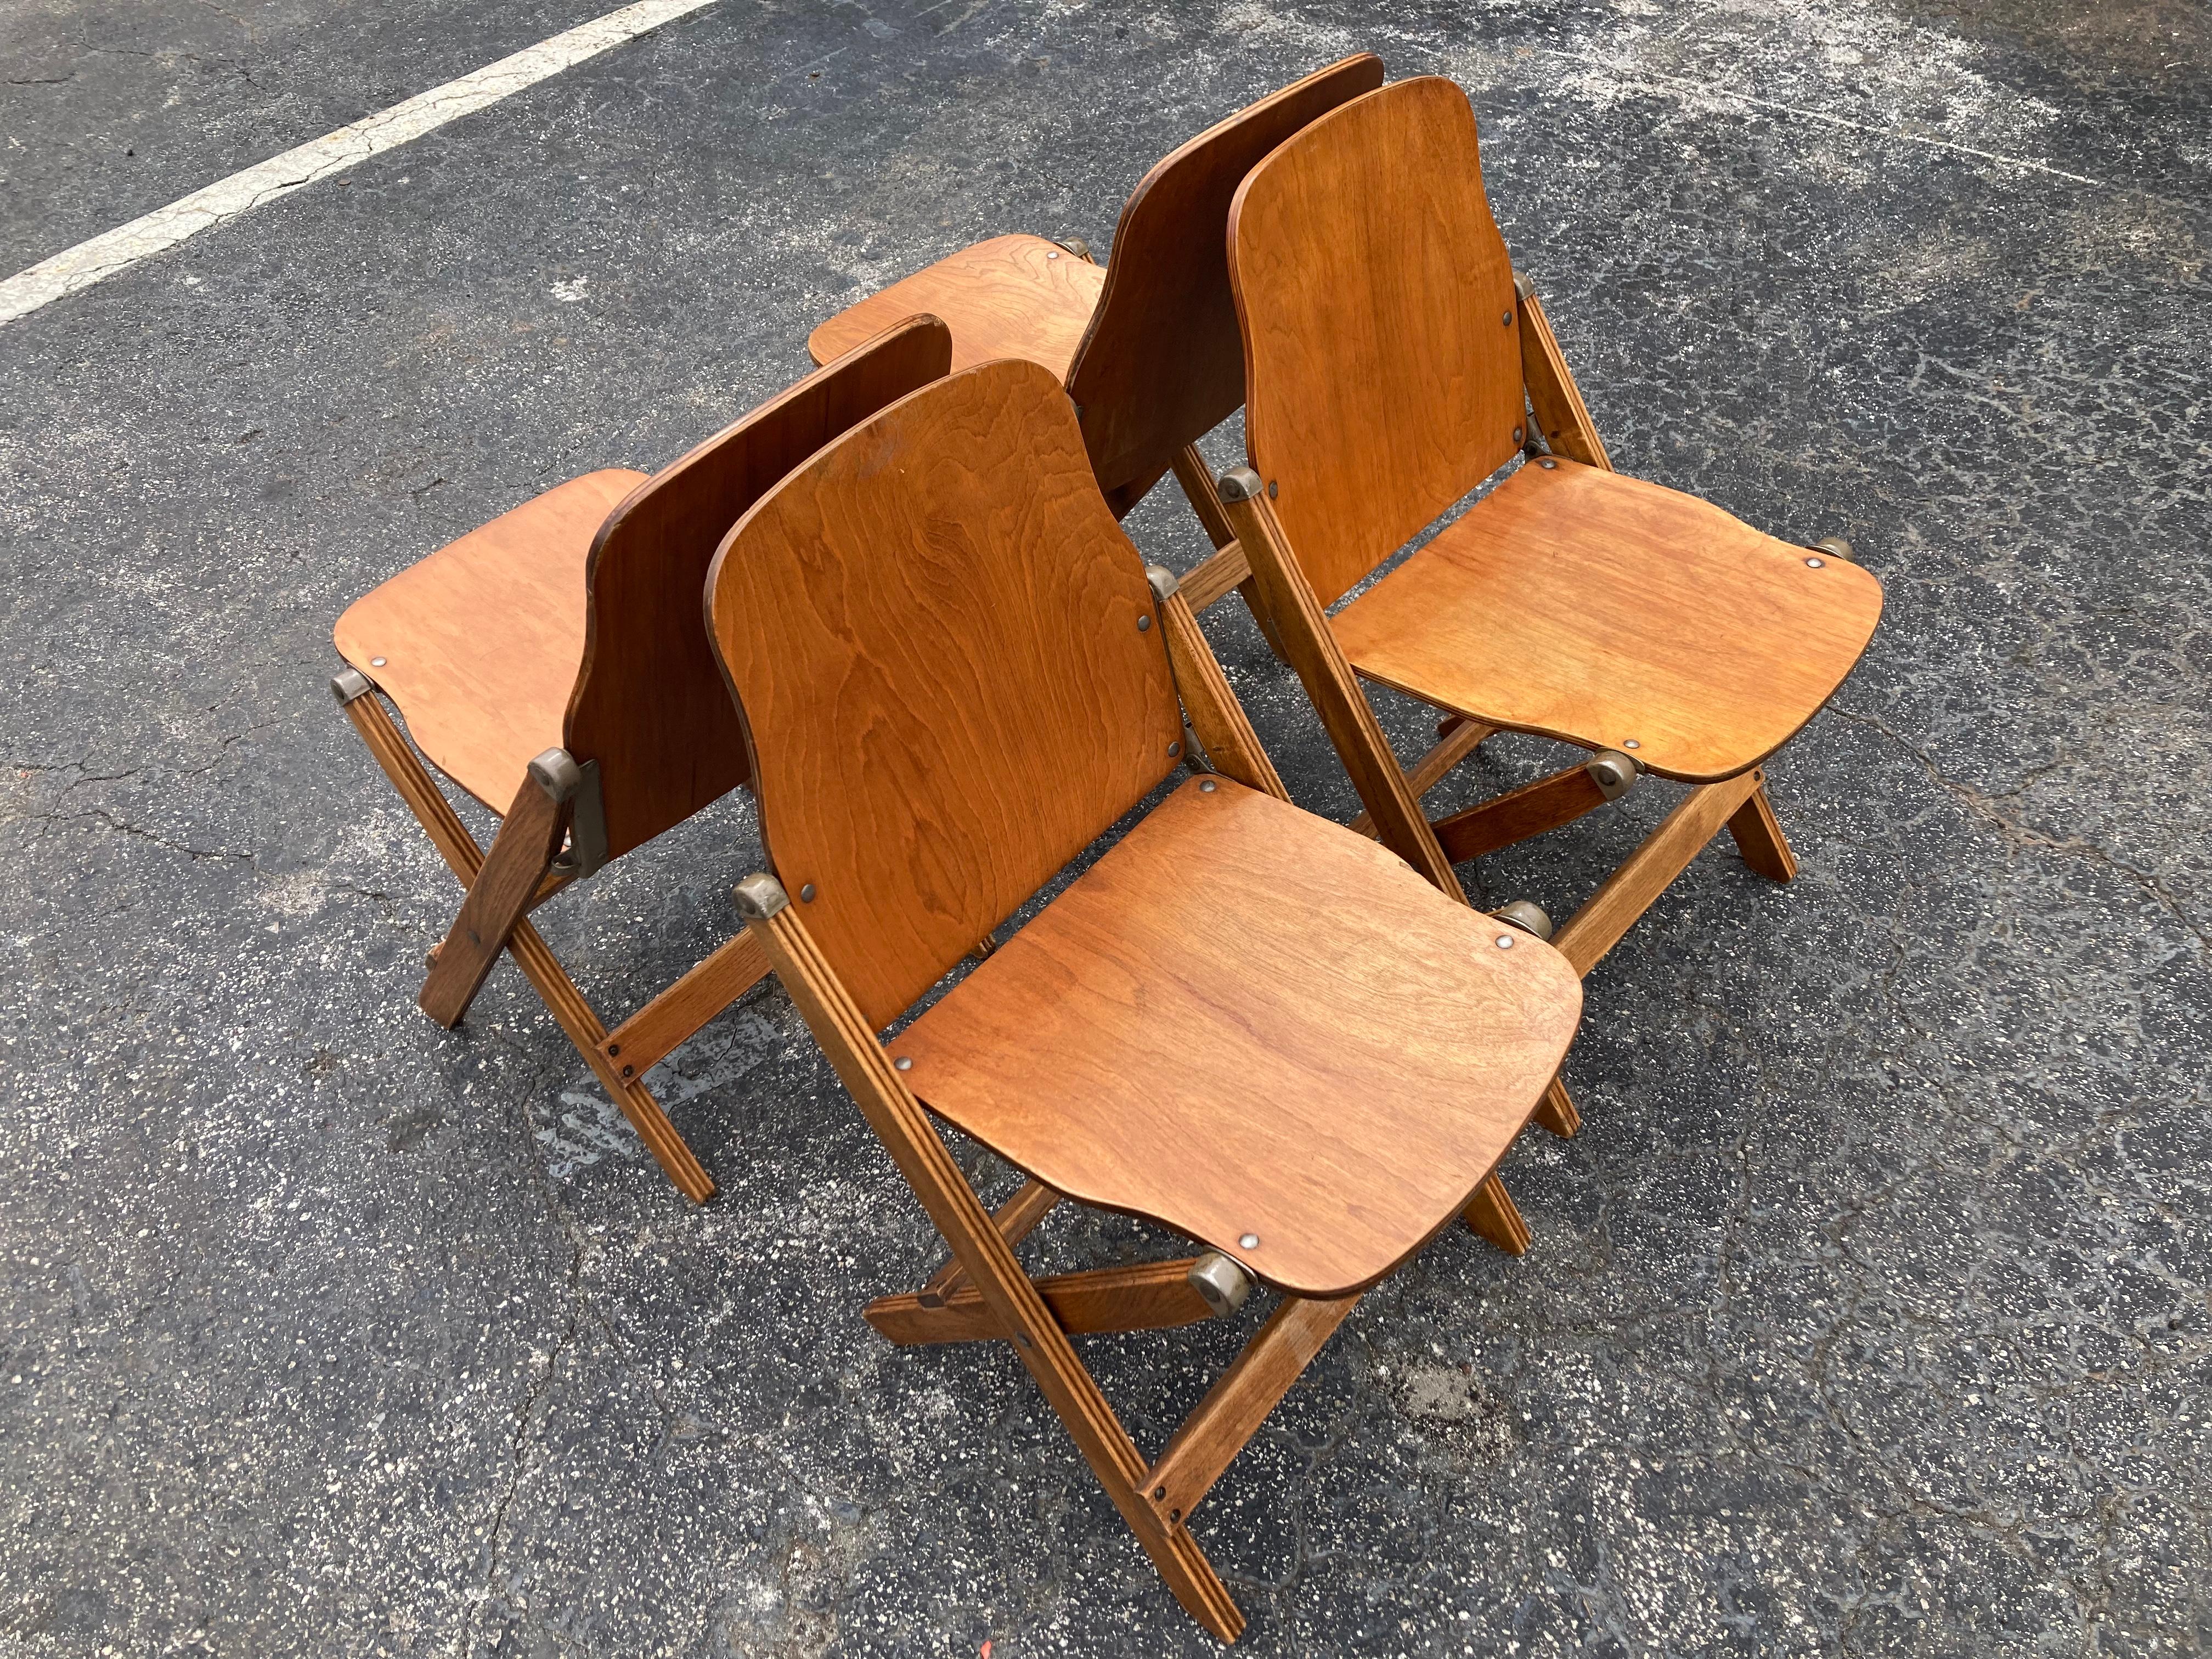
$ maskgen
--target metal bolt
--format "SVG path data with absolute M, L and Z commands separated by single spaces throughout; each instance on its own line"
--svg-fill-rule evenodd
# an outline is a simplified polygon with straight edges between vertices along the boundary
M 609 1042 L 606 1047 L 606 1052 L 611 1058 L 618 1057 L 621 1052 L 621 1048 L 619 1043 Z
M 1557 464 L 1553 459 L 1547 456 L 1538 459 L 1537 465 L 1543 470 L 1555 470 Z
M 1059 258 L 1061 255 L 1058 251 L 1048 252 L 1047 257 L 1048 260 Z
M 1246 1249 L 1253 1249 L 1259 1247 L 1261 1241 L 1257 1234 L 1247 1233 L 1241 1236 L 1238 1242 L 1240 1248 Z
M 1510 326 L 1513 321 L 1513 312 L 1509 309 L 1501 315 L 1501 325 Z
M 621 1067 L 621 1075 L 627 1079 L 635 1076 L 635 1069 L 633 1066 L 626 1064 Z
M 1632 750 L 1640 749 L 1640 741 L 1632 738 L 1624 740 L 1623 748 Z
M 895 1060 L 894 1064 L 896 1070 L 902 1072 L 909 1071 L 913 1064 L 911 1058 L 902 1056 Z
M 1279 481 L 1270 480 L 1267 485 L 1267 494 L 1270 500 L 1277 499 L 1279 492 Z
M 1200 781 L 1199 787 L 1200 792 L 1207 793 L 1215 793 L 1217 788 L 1216 783 L 1210 779 Z
M 1496 936 L 1495 944 L 1498 948 L 1503 950 L 1513 949 L 1514 940 L 1510 934 Z
M 1173 741 L 1168 745 L 1166 752 L 1169 757 L 1173 758 L 1181 755 L 1182 746 L 1179 741 Z
M 1031 1348 L 1033 1345 L 1031 1339 L 1026 1332 L 1017 1333 L 1017 1340 L 1020 1346 L 1025 1349 Z
M 380 667 L 386 665 L 387 660 L 386 657 L 378 656 L 371 659 L 371 666 Z
M 1164 1499 L 1166 1490 L 1164 1486 L 1156 1486 L 1153 1496 L 1157 1499 Z
M 1149 631 L 1152 625 L 1152 618 L 1150 615 L 1139 615 L 1137 623 L 1137 629 L 1140 633 Z
M 1511 431 L 1511 441 L 1517 446 L 1523 441 L 1524 431 L 1522 428 L 1517 426 Z
M 1803 562 L 1807 567 L 1816 569 L 1824 568 L 1826 562 L 1822 558 L 1816 556 L 1808 556 Z
M 1171 1522 L 1179 1523 L 1182 1513 L 1179 1508 L 1170 1508 L 1170 1514 Z
M 814 884 L 808 883 L 802 885 L 799 895 L 802 902 L 812 902 L 817 895 L 817 890 Z

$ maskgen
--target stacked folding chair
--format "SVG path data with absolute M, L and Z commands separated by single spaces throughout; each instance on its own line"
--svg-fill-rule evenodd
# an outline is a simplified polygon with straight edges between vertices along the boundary
M 340 618 L 338 700 L 465 889 L 419 1000 L 441 1024 L 457 1024 L 502 953 L 512 955 L 679 1188 L 703 1201 L 714 1185 L 644 1085 L 648 1068 L 773 970 L 951 1252 L 918 1291 L 878 1298 L 865 1316 L 893 1343 L 1008 1342 L 1182 1607 L 1224 1642 L 1243 1620 L 1189 1529 L 1199 1504 L 1362 1296 L 1457 1219 L 1516 1255 L 1528 1241 L 1498 1167 L 1528 1121 L 1571 1135 L 1579 1120 L 1557 1075 L 1582 1009 L 1581 979 L 1723 826 L 1755 871 L 1785 882 L 1796 870 L 1760 769 L 1850 672 L 1880 617 L 1881 587 L 1838 542 L 1800 549 L 1701 501 L 1614 472 L 1539 305 L 1513 273 L 1483 192 L 1472 110 L 1449 81 L 1382 82 L 1365 54 L 1308 76 L 1176 150 L 1139 185 L 1103 272 L 1079 246 L 1009 235 L 963 251 L 822 324 L 809 343 L 823 368 L 656 476 L 603 471 L 562 485 L 403 571 Z M 532 909 L 744 784 L 754 792 L 768 867 L 736 884 L 742 932 L 610 1031 L 531 925 Z M 1367 810 L 1344 827 L 1293 805 L 1210 648 L 1197 613 L 1236 586 L 1297 676 Z M 1648 774 L 1690 784 L 1690 793 L 1557 933 L 1534 905 L 1471 908 L 1454 866 L 1561 826 L 1624 794 Z M 1070 1339 L 1232 1316 L 1258 1291 L 1273 1310 L 1179 1430 L 1147 1455 L 1119 1421 Z M 1134 1214 L 1191 1246 L 1160 1261 L 1031 1278 L 1015 1250 L 1061 1204 Z M 1419 798 L 1495 731 L 1560 739 L 1586 757 L 1537 782 L 1431 823 Z M 1172 471 L 1218 550 L 1184 580 L 1144 561 L 1117 521 Z M 1388 685 L 1434 708 L 1440 741 L 1409 769 L 1387 744 L 1361 683 Z M 947 1150 L 949 1124 L 1024 1174 L 1016 1194 L 987 1210 Z M 1249 461 L 1214 480 L 1194 445 L 1243 404 Z M 1006 924 L 1132 813 L 1133 826 L 1005 939 Z M 484 853 L 431 774 L 434 767 L 501 820 Z M 1487 482 L 1495 487 L 1401 563 L 1396 550 Z

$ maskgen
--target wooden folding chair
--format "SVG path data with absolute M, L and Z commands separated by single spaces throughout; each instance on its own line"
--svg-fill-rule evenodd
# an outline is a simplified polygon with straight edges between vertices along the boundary
M 702 1203 L 715 1186 L 644 1085 L 646 1073 L 767 972 L 759 943 L 742 932 L 609 1033 L 526 917 L 538 903 L 709 805 L 749 778 L 744 744 L 701 614 L 705 573 L 720 538 L 767 488 L 824 442 L 949 368 L 950 335 L 936 319 L 915 318 L 854 349 L 654 476 L 611 468 L 564 483 L 424 558 L 356 602 L 337 622 L 334 641 L 349 665 L 332 681 L 333 695 L 467 892 L 446 940 L 432 952 L 419 1004 L 442 1025 L 458 1023 L 503 949 L 508 951 L 672 1181 Z M 425 758 L 488 809 L 507 808 L 489 855 L 480 849 L 423 763 Z M 380 690 L 408 722 L 404 737 L 374 692 Z
M 1191 1511 L 1358 1298 L 1458 1214 L 1475 1222 L 1498 1188 L 1493 1168 L 1540 1099 L 1573 1032 L 1581 999 L 1573 971 L 1544 944 L 1443 897 L 1382 848 L 1290 805 L 1170 574 L 1145 567 L 1099 497 L 1064 389 L 1037 364 L 1006 360 L 954 374 L 854 428 L 772 490 L 726 539 L 709 580 L 713 629 L 744 718 L 772 870 L 739 885 L 739 906 L 810 1028 L 951 1250 L 952 1261 L 919 1292 L 877 1300 L 866 1317 L 895 1343 L 1009 1340 L 1182 1606 L 1224 1641 L 1243 1620 L 1188 1529 Z M 1282 1293 L 1273 1314 L 1157 1457 L 1141 1455 L 1077 1355 L 1071 1334 L 1179 1326 L 1236 1308 L 1256 1280 Z M 1201 1253 L 1181 1260 L 1030 1279 L 1013 1248 L 1061 1198 L 1144 1217 L 1193 1239 Z M 1189 779 L 886 1045 L 878 1034 L 1172 770 L 1183 754 L 1185 714 L 1219 773 Z M 994 1215 L 982 1206 L 939 1138 L 933 1114 L 1003 1156 L 1030 1178 Z
M 1219 490 L 1287 652 L 1368 810 L 1360 823 L 1449 894 L 1462 893 L 1452 866 L 1564 824 L 1625 793 L 1645 772 L 1697 786 L 1557 933 L 1555 945 L 1585 975 L 1724 823 L 1753 871 L 1786 883 L 1796 862 L 1763 789 L 1762 763 L 1819 710 L 1863 654 L 1881 611 L 1881 587 L 1838 541 L 1808 550 L 1761 534 L 1705 501 L 1614 472 L 1540 307 L 1514 276 L 1481 183 L 1474 120 L 1466 94 L 1449 80 L 1424 77 L 1370 93 L 1310 125 L 1255 167 L 1236 194 L 1229 230 L 1231 266 L 1247 365 L 1249 464 L 1222 477 Z M 1492 729 L 1540 733 L 1593 751 L 1589 761 L 1431 823 L 1418 799 Z M 1401 768 L 1358 685 L 1362 678 L 1397 689 L 1443 713 L 1445 740 L 1409 773 Z M 1324 610 L 1528 446 L 1528 462 L 1332 617 Z M 1571 1133 L 1574 1109 L 1561 1088 L 1547 1109 Z
M 1244 398 L 1244 371 L 1222 244 L 1230 198 L 1250 167 L 1308 123 L 1383 82 L 1381 58 L 1364 52 L 1319 70 L 1210 128 L 1152 167 L 1127 200 L 1103 271 L 1079 241 L 1060 244 L 1030 235 L 1004 235 L 969 246 L 858 303 L 817 326 L 808 345 L 821 362 L 910 313 L 942 316 L 953 331 L 955 369 L 1002 357 L 1026 357 L 1062 376 L 1074 401 L 1099 487 L 1121 518 L 1171 469 L 1218 552 L 1182 579 L 1182 592 L 1200 612 L 1249 577 L 1194 441 L 1234 413 Z

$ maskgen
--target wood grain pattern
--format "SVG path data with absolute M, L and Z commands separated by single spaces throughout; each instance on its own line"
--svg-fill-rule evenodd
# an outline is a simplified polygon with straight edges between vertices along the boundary
M 332 632 L 338 651 L 389 696 L 406 720 L 409 735 L 431 763 L 490 811 L 504 811 L 532 758 L 564 743 L 563 716 L 582 660 L 586 631 L 585 574 L 594 537 L 611 510 L 647 475 L 609 468 L 562 483 L 422 559 L 357 600 L 341 615 Z
M 1553 944 L 1585 976 L 1759 786 L 1759 775 L 1756 771 L 1692 791 L 1556 933 Z
M 1162 470 L 1178 451 L 1232 415 L 1244 399 L 1244 368 L 1223 240 L 1231 200 L 1246 173 L 1279 144 L 1322 115 L 1382 84 L 1383 65 L 1372 53 L 1361 53 L 1318 70 L 1208 128 L 1154 165 L 1128 198 L 1116 227 L 1103 292 L 1066 376 L 1101 486 L 1109 489 Z
M 604 1027 L 531 923 L 526 920 L 515 927 L 507 947 L 523 972 L 671 1181 L 694 1202 L 704 1203 L 715 1194 L 716 1185 L 676 1130 L 656 1100 L 639 1082 L 625 1082 L 610 1067 L 599 1049 L 606 1035 Z M 473 883 L 483 862 L 483 854 L 374 694 L 348 702 L 343 713 L 464 888 Z
M 437 1024 L 450 1028 L 459 1021 L 524 915 L 566 836 L 568 812 L 527 772 L 441 945 L 435 952 L 417 1003 Z
M 1039 236 L 1010 234 L 969 246 L 848 307 L 816 327 L 808 337 L 808 350 L 817 363 L 825 363 L 910 316 L 926 313 L 944 319 L 951 331 L 953 373 L 1000 358 L 1018 357 L 1041 364 L 1064 382 L 1107 281 L 1107 271 Z
M 1182 723 L 1141 562 L 1101 500 L 1064 390 L 1036 364 L 1010 359 L 956 374 L 896 404 L 823 451 L 767 495 L 726 538 L 711 577 L 713 627 L 750 734 L 764 840 L 781 879 L 796 897 L 811 887 L 807 926 L 875 1024 L 887 1023 L 1156 784 L 1180 754 Z
M 1522 304 L 1522 368 L 1529 404 L 1546 447 L 1554 453 L 1608 471 L 1614 470 L 1540 302 L 1523 284 Z
M 848 995 L 793 903 L 764 921 L 751 921 L 778 975 L 838 1075 L 975 1284 L 1092 1470 L 1182 1606 L 1220 1640 L 1232 1643 L 1243 1628 L 1243 1617 L 1187 1528 L 1164 1526 L 1137 1488 L 1146 1472 L 1143 1460 L 1031 1281 L 1026 1276 L 881 1044 L 862 1008 Z
M 715 800 L 747 778 L 742 733 L 702 617 L 701 597 L 708 568 L 724 535 L 767 489 L 835 436 L 949 369 L 951 337 L 939 320 L 911 316 L 759 406 L 637 487 L 609 516 L 593 542 L 585 579 L 586 629 L 582 665 L 566 711 L 564 743 L 578 763 L 599 762 L 610 858 L 621 856 Z
M 1212 1310 L 1187 1279 L 1193 1257 L 1042 1278 L 1033 1282 L 1060 1327 L 1071 1334 L 1170 1328 L 1200 1322 L 1212 1317 Z M 1004 1339 L 1007 1334 L 977 1288 L 965 1284 L 933 1304 L 918 1294 L 880 1297 L 868 1306 L 864 1316 L 880 1335 L 900 1346 Z
M 1382 88 L 1319 118 L 1255 167 L 1236 194 L 1230 216 L 1230 264 L 1247 362 L 1247 438 L 1251 465 L 1279 492 L 1271 505 L 1323 606 L 1515 454 L 1524 421 L 1522 352 L 1510 264 L 1484 193 L 1474 118 L 1464 92 L 1448 80 L 1422 76 Z
M 1573 974 L 1549 948 L 1443 897 L 1379 847 L 1282 802 L 1220 779 L 1210 793 L 1188 781 L 895 1041 L 908 1082 L 935 1111 L 1039 1179 L 1081 1202 L 1146 1215 L 1237 1259 L 1262 1279 L 1297 1295 L 1338 1297 L 1374 1284 L 1464 1206 L 1537 1105 L 1571 1036 L 1581 1000 Z
M 1156 1511 L 1171 1525 L 1182 1525 L 1358 1302 L 1356 1296 L 1325 1300 L 1287 1297 L 1200 1403 L 1142 1479 L 1144 1493 Z
M 1539 732 L 1595 749 L 1626 749 L 1654 773 L 1693 781 L 1730 777 L 1764 759 L 1815 714 L 1858 660 L 1881 615 L 1882 588 L 1870 572 L 1832 556 L 1813 568 L 1805 550 L 1762 534 L 1705 501 L 1642 481 L 1562 459 L 1525 465 L 1334 618 L 1334 636 L 1359 674 L 1502 727 Z

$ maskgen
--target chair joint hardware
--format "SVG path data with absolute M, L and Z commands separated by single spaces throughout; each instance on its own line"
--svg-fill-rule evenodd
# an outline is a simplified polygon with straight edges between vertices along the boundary
M 330 689 L 337 702 L 343 708 L 374 690 L 374 684 L 367 676 L 356 668 L 348 665 L 330 681 Z
M 1251 1274 L 1238 1262 L 1219 1251 L 1208 1251 L 1194 1261 L 1187 1273 L 1187 1280 L 1206 1303 L 1215 1317 L 1225 1316 L 1241 1308 L 1249 1295 L 1254 1281 Z
M 1240 465 L 1223 472 L 1217 480 L 1217 489 L 1223 501 L 1234 502 L 1257 499 L 1265 493 L 1264 482 L 1256 471 L 1249 465 Z
M 1629 792 L 1642 769 L 1634 758 L 1621 751 L 1608 750 L 1599 752 L 1586 763 L 1583 769 L 1598 788 L 1606 801 L 1614 801 Z
M 1547 912 L 1533 902 L 1526 899 L 1516 899 L 1488 914 L 1495 920 L 1547 941 L 1553 937 L 1553 925 Z
M 1156 601 L 1164 603 L 1179 590 L 1179 578 L 1164 565 L 1149 564 L 1144 568 L 1146 580 Z
M 582 779 L 574 795 L 568 846 L 555 861 L 555 867 L 579 880 L 593 874 L 608 861 L 608 847 L 599 762 L 584 762 L 579 769 Z
M 1524 303 L 1533 296 L 1533 286 L 1528 278 L 1524 273 L 1516 269 L 1511 272 L 1516 299 Z
M 748 921 L 769 920 L 789 906 L 788 895 L 775 876 L 757 872 L 735 884 L 734 895 L 740 915 Z

